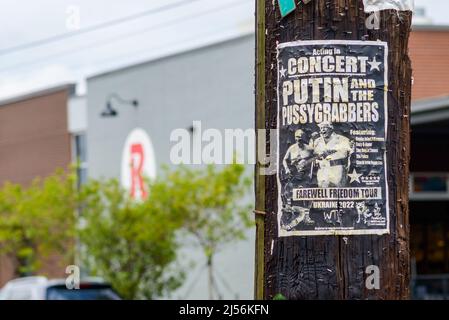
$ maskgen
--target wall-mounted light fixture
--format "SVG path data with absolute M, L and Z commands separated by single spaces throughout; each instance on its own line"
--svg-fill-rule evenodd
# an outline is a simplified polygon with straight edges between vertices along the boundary
M 101 116 L 104 117 L 114 117 L 118 115 L 118 111 L 117 110 L 113 108 L 112 103 L 114 100 L 121 104 L 130 105 L 134 106 L 136 109 L 139 105 L 138 100 L 134 99 L 129 100 L 125 99 L 124 99 L 117 94 L 114 93 L 109 95 L 106 101 L 106 105 L 105 110 L 101 112 Z

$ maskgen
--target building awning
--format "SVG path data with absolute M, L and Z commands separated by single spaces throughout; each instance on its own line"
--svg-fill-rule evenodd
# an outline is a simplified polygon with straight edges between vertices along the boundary
M 412 103 L 411 114 L 412 112 L 411 121 L 412 125 L 429 123 L 436 122 L 449 119 L 449 96 L 443 96 L 434 98 L 418 100 Z

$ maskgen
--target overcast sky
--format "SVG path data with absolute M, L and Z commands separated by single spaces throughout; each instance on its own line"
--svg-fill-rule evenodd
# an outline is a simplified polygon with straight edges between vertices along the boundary
M 0 0 L 0 98 L 66 81 L 78 81 L 86 76 L 185 50 L 222 39 L 232 38 L 240 34 L 251 33 L 254 27 L 253 22 L 254 0 L 79 0 Z M 79 9 L 80 15 L 80 30 L 119 19 L 145 13 L 145 15 L 90 32 L 38 46 L 33 46 L 24 50 L 15 50 L 14 47 L 56 35 L 76 33 L 76 13 Z
M 254 0 L 64 0 L 0 0 L 0 99 L 5 97 L 67 81 L 80 81 L 86 76 L 147 60 L 217 41 L 251 33 L 254 27 Z M 415 0 L 416 6 L 425 7 L 427 15 L 435 24 L 449 24 L 449 0 Z M 40 45 L 32 45 L 25 48 L 19 46 L 57 35 L 75 33 L 100 24 L 142 13 L 146 15 L 89 32 Z

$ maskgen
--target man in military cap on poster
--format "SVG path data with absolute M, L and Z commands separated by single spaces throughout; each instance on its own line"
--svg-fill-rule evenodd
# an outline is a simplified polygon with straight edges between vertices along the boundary
M 353 145 L 350 139 L 342 135 L 335 133 L 332 123 L 326 121 L 318 124 L 320 136 L 310 142 L 314 154 L 320 158 L 316 162 L 318 167 L 317 174 L 317 183 L 319 188 L 338 187 L 342 187 L 347 185 L 347 176 L 350 164 L 350 157 L 353 152 Z

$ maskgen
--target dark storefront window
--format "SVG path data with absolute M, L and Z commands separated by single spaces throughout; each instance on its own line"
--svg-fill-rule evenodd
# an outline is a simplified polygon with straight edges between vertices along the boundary
M 75 161 L 77 162 L 77 169 L 78 185 L 81 186 L 87 182 L 87 140 L 85 134 L 78 134 L 74 136 Z
M 80 134 L 75 136 L 76 155 L 79 161 L 83 163 L 87 162 L 87 148 L 86 135 L 84 134 Z
M 432 274 L 449 273 L 448 261 L 449 251 L 447 240 L 449 233 L 449 227 L 447 223 L 430 223 L 423 225 L 412 225 L 412 235 L 411 244 L 416 262 L 416 269 L 418 274 Z
M 439 174 L 441 175 L 432 175 L 414 175 L 413 180 L 413 187 L 414 185 L 413 192 L 441 192 L 448 193 L 447 179 L 447 175 Z
M 449 163 L 449 120 L 443 119 L 433 120 L 426 123 L 414 124 L 411 134 L 411 158 L 410 169 L 412 173 L 410 193 L 410 222 L 411 226 L 410 239 L 412 270 L 412 297 L 416 299 L 449 299 Z
M 410 203 L 411 235 L 410 248 L 411 246 L 413 298 L 417 299 L 449 299 L 449 201 L 420 201 Z

